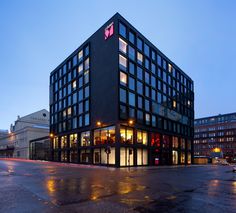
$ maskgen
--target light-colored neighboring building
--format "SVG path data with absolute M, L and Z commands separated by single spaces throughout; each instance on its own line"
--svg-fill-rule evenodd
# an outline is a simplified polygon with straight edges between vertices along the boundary
M 23 117 L 18 116 L 16 121 L 15 121 L 14 125 L 11 125 L 10 129 L 10 133 L 5 137 L 0 138 L 0 155 L 8 157 L 20 158 L 29 159 L 29 147 L 30 141 L 37 138 L 44 137 L 49 135 L 49 113 L 47 110 L 43 109 L 43 110 L 38 111 Z M 8 153 L 9 146 L 12 150 L 12 146 L 14 149 L 12 155 Z M 6 152 L 4 154 L 4 150 L 5 148 Z
M 8 136 L 8 130 L 4 130 L 0 129 L 0 139 L 4 137 Z

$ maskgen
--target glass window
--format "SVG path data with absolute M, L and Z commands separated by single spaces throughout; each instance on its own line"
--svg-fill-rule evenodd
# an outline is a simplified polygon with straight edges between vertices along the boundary
M 72 83 L 73 90 L 77 89 L 76 88 L 76 81 L 75 79 Z
M 77 134 L 71 134 L 70 137 L 70 146 L 71 148 L 75 148 L 77 144 Z
M 153 76 L 151 76 L 151 83 L 152 87 L 156 88 L 156 78 Z
M 83 89 L 80 89 L 78 95 L 79 96 L 78 99 L 79 101 L 83 100 Z
M 152 56 L 152 60 L 155 61 L 156 61 L 156 54 L 154 50 L 153 49 L 151 54 Z
M 126 70 L 127 66 L 127 59 L 121 55 L 119 55 L 119 66 L 122 70 Z
M 89 69 L 89 59 L 88 57 L 85 61 L 85 70 Z
M 67 146 L 67 136 L 62 136 L 61 139 L 61 148 L 66 148 Z
M 131 77 L 129 77 L 129 89 L 134 90 L 135 90 L 135 79 Z
M 119 39 L 119 50 L 124 53 L 126 54 L 127 52 L 127 43 L 123 40 L 120 38 Z
M 151 64 L 151 70 L 153 74 L 156 74 L 156 65 L 152 63 Z
M 120 105 L 120 118 L 125 119 L 127 119 L 127 110 L 126 106 Z
M 135 60 L 135 52 L 134 48 L 133 48 L 130 46 L 128 47 L 129 51 L 129 58 L 133 60 Z
M 148 139 L 147 132 L 145 131 L 138 130 L 137 133 L 137 143 L 147 145 L 148 141 Z
M 125 73 L 121 72 L 120 73 L 120 84 L 126 86 L 127 84 L 127 75 Z
M 120 131 L 120 135 L 121 143 L 129 144 L 133 144 L 133 130 L 134 129 L 130 128 L 121 127 Z
M 179 146 L 178 141 L 178 137 L 172 137 L 172 147 L 174 148 L 178 148 L 178 144 Z
M 84 92 L 85 90 L 84 98 L 90 97 L 89 96 L 89 86 L 85 87 Z
M 79 104 L 78 109 L 78 113 L 79 115 L 83 113 L 83 102 L 82 102 L 80 103 Z
M 84 103 L 84 110 L 85 112 L 89 111 L 89 100 L 86 100 Z
M 157 91 L 156 93 L 156 90 L 152 89 L 152 95 L 151 93 L 152 98 L 151 96 L 152 100 L 156 101 L 157 100 L 156 95 Z
M 137 165 L 148 165 L 148 153 L 146 149 L 137 149 Z
M 149 112 L 150 110 L 150 101 L 146 99 L 145 100 L 145 110 Z
M 146 97 L 150 97 L 150 87 L 149 86 L 145 86 L 145 95 Z
M 81 63 L 78 68 L 78 73 L 81 74 L 83 70 L 83 63 Z
M 84 132 L 82 132 L 81 135 L 81 146 L 90 146 L 91 145 L 90 138 L 90 132 L 88 131 Z
M 137 119 L 139 122 L 143 122 L 143 112 L 141 110 L 137 110 Z
M 151 146 L 155 146 L 160 147 L 161 141 L 161 135 L 158 133 L 151 133 Z
M 135 109 L 130 107 L 129 110 L 129 118 L 135 118 Z
M 147 72 L 145 72 L 145 83 L 150 84 L 150 74 Z
M 166 68 L 167 64 L 166 66 L 166 62 L 163 58 L 163 67 L 166 71 L 167 66 Z
M 157 126 L 156 120 L 156 116 L 154 115 L 152 115 L 152 126 L 155 127 Z
M 78 53 L 78 57 L 79 63 L 83 60 L 83 50 L 82 50 Z
M 137 48 L 142 51 L 143 49 L 143 41 L 139 38 L 137 38 Z
M 145 43 L 144 44 L 144 51 L 145 55 L 149 57 L 150 55 L 150 50 L 149 46 Z
M 120 101 L 124 103 L 128 102 L 125 100 L 127 99 L 126 94 L 126 90 L 125 90 L 121 88 L 120 89 Z
M 76 66 L 77 64 L 77 56 L 74 56 L 73 59 L 73 66 Z
M 160 55 L 157 55 L 157 62 L 160 67 L 162 66 L 162 59 Z
M 163 136 L 163 142 L 162 147 L 165 148 L 169 148 L 170 146 L 170 136 L 164 135 Z M 165 122 L 164 121 L 164 123 L 165 123 Z
M 129 33 L 129 41 L 134 44 L 135 42 L 135 37 L 134 33 L 130 32 Z
M 145 62 L 145 68 L 149 70 L 150 68 L 150 62 L 146 57 Z
M 84 50 L 85 54 L 85 57 L 89 55 L 89 46 L 88 44 L 85 48 L 85 52 Z
M 120 23 L 119 24 L 119 34 L 123 36 L 124 37 L 126 37 L 126 26 L 124 24 Z
M 129 63 L 129 73 L 134 75 L 135 73 L 135 67 L 134 63 L 130 62 Z
M 131 92 L 129 92 L 129 105 L 134 106 L 135 106 L 135 94 Z
M 143 61 L 143 55 L 141 53 L 137 52 L 137 59 L 138 63 L 142 65 Z
M 150 125 L 150 114 L 146 113 L 145 116 L 145 120 L 147 125 Z
M 143 80 L 143 72 L 142 68 L 138 66 L 137 69 L 137 78 L 141 80 Z
M 84 72 L 84 84 L 87 84 L 89 81 L 89 70 L 88 70 Z
M 138 108 L 142 109 L 143 107 L 143 98 L 140 96 L 138 96 Z
M 85 121 L 84 125 L 87 126 L 89 125 L 90 121 L 89 122 L 90 118 L 89 113 L 86 113 L 85 116 Z
M 141 95 L 143 95 L 143 84 L 139 81 L 137 81 L 137 93 Z
M 95 130 L 94 133 L 94 141 L 95 145 L 104 144 L 111 144 L 115 143 L 115 127 L 113 126 L 111 127 L 109 127 Z

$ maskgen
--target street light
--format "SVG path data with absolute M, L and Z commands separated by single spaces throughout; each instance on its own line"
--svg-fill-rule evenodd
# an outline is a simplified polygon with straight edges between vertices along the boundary
M 52 138 L 54 137 L 54 134 L 52 133 L 51 132 L 49 136 Z
M 96 124 L 97 126 L 101 126 L 101 122 L 99 121 L 97 121 Z
M 134 121 L 133 120 L 129 120 L 128 123 L 129 125 L 133 125 L 134 123 Z

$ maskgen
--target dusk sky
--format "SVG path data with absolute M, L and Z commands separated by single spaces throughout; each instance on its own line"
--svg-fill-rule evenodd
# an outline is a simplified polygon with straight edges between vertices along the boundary
M 235 66 L 236 56 L 236 0 L 198 0 L 194 1 L 184 0 L 175 1 L 165 0 L 151 0 L 147 1 L 129 0 L 96 0 L 92 1 L 66 0 L 0 0 L 0 58 L 1 62 L 0 73 L 0 89 L 1 93 L 0 106 L 0 129 L 9 129 L 11 123 L 15 121 L 18 115 L 23 116 L 44 108 L 49 110 L 49 76 L 51 71 L 111 17 L 118 11 L 125 18 L 176 64 L 194 80 L 195 89 L 195 118 L 232 112 L 236 112 L 236 70 Z

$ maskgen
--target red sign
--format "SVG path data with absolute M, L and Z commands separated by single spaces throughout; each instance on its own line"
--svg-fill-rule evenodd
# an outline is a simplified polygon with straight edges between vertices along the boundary
M 114 24 L 112 21 L 112 23 L 108 25 L 105 29 L 104 33 L 105 39 L 106 40 L 113 35 L 114 31 Z

